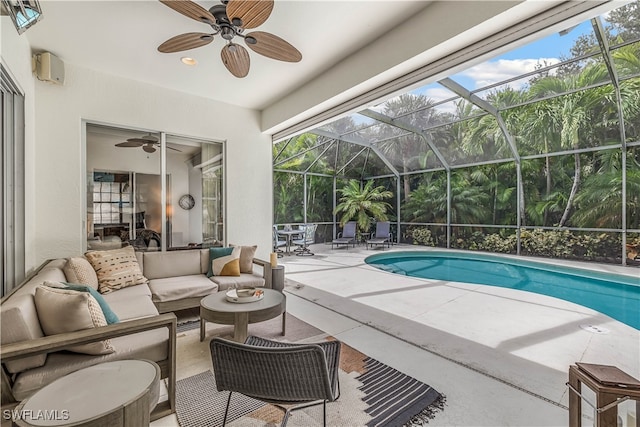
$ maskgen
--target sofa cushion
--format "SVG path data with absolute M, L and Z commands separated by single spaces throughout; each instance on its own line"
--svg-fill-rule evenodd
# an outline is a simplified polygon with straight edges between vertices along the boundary
M 116 352 L 104 355 L 96 356 L 66 352 L 56 352 L 49 355 L 44 366 L 22 372 L 17 377 L 11 390 L 17 400 L 24 400 L 41 388 L 61 377 L 77 370 L 100 363 L 116 360 L 135 359 L 145 359 L 157 362 L 165 360 L 168 356 L 167 350 L 168 328 L 162 328 L 110 339 L 117 350 Z
M 133 247 L 128 246 L 123 248 L 111 250 L 87 252 L 85 255 L 95 270 L 99 281 L 99 289 L 100 293 L 108 293 L 118 289 L 147 282 L 140 269 Z
M 40 326 L 33 295 L 29 293 L 20 295 L 13 295 L 3 303 L 0 312 L 0 341 L 3 345 L 12 343 L 40 338 L 45 336 Z M 47 354 L 42 354 L 12 361 L 3 362 L 10 373 L 16 373 L 28 369 L 40 367 L 45 364 L 47 358 Z
M 219 291 L 225 291 L 231 288 L 235 287 L 239 288 L 258 287 L 264 287 L 265 281 L 263 277 L 253 274 L 241 274 L 238 276 L 214 276 L 209 279 L 217 284 Z
M 218 290 L 217 285 L 201 274 L 187 276 L 162 278 L 150 280 L 149 284 L 152 294 L 152 298 L 154 302 L 164 302 L 197 297 L 204 297 Z
M 151 291 L 148 284 L 141 284 L 120 289 L 116 292 L 112 292 L 107 294 L 102 294 L 103 298 L 112 306 L 118 301 L 123 300 L 134 299 L 140 297 L 145 297 L 151 301 Z
M 253 273 L 253 259 L 255 255 L 257 249 L 257 245 L 252 246 L 239 246 L 241 249 L 239 265 L 240 263 L 240 272 L 249 274 Z M 233 247 L 237 245 L 229 245 Z
M 88 329 L 107 325 L 103 312 L 96 300 L 87 292 L 82 292 L 46 286 L 41 286 L 36 289 L 35 300 L 38 318 L 43 331 L 47 335 L 52 335 Z M 113 353 L 114 349 L 108 339 L 100 342 L 80 345 L 69 348 L 69 351 L 94 355 Z
M 71 257 L 67 259 L 63 269 L 66 277 L 66 281 L 71 283 L 88 285 L 97 290 L 99 284 L 97 275 L 93 267 L 85 257 Z
M 128 298 L 120 298 L 111 302 L 109 302 L 112 310 L 114 311 L 121 321 L 132 320 L 145 317 L 149 317 L 158 315 L 158 311 L 156 307 L 153 303 L 151 297 L 146 295 L 133 295 Z M 115 295 L 128 288 L 112 293 L 104 295 L 106 296 Z M 110 299 L 104 298 L 108 301 Z
M 212 276 L 240 276 L 240 266 L 239 262 L 241 250 L 240 246 L 235 248 L 231 248 L 231 253 L 227 255 L 217 256 L 212 259 Z
M 149 280 L 154 279 L 179 276 L 193 275 L 201 273 L 200 258 L 200 250 L 186 250 L 184 251 L 156 252 L 144 252 L 144 276 Z

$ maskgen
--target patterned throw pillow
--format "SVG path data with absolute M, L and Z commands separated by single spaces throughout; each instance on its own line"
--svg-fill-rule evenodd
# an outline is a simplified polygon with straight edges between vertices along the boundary
M 240 273 L 249 273 L 249 274 L 253 273 L 253 258 L 255 257 L 255 253 L 257 249 L 256 245 L 252 246 L 238 246 L 241 248 L 240 259 L 239 264 L 240 262 Z M 234 247 L 237 245 L 230 244 L 230 247 Z
M 229 247 L 210 247 L 209 250 L 209 261 L 208 268 L 207 277 L 211 277 L 214 275 L 212 268 L 213 260 L 220 257 L 224 256 L 231 255 L 233 248 Z
M 240 276 L 240 259 L 241 247 L 236 247 L 234 248 L 227 248 L 232 250 L 228 255 L 224 255 L 213 258 L 211 262 L 211 268 L 213 276 Z
M 87 285 L 97 290 L 99 284 L 97 275 L 93 267 L 85 257 L 69 257 L 63 268 L 66 278 L 68 282 Z
M 148 281 L 143 275 L 141 271 L 132 246 L 110 250 L 86 252 L 85 256 L 96 272 L 98 279 L 98 291 L 103 294 L 129 286 L 147 283 Z
M 37 286 L 34 298 L 40 324 L 46 336 L 94 328 L 107 325 L 103 312 L 96 300 L 89 292 L 82 292 L 46 286 Z M 115 351 L 109 340 L 75 346 L 67 349 L 74 352 L 95 355 L 109 354 Z

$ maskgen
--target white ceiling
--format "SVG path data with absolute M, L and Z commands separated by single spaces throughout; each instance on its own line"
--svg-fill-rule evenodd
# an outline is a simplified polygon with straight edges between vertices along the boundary
M 218 36 L 211 44 L 182 53 L 163 54 L 157 51 L 157 46 L 173 36 L 188 32 L 210 32 L 209 26 L 186 17 L 155 0 L 113 1 L 67 1 L 41 0 L 43 19 L 25 33 L 34 52 L 49 51 L 67 63 L 221 101 L 243 107 L 261 110 L 327 70 L 407 19 L 428 5 L 430 1 L 412 1 L 350 0 L 346 1 L 276 0 L 274 10 L 269 18 L 258 30 L 270 32 L 285 39 L 301 51 L 303 58 L 300 63 L 286 63 L 264 57 L 250 50 L 251 68 L 248 77 L 238 79 L 229 73 L 220 61 L 220 51 L 224 43 Z M 198 60 L 197 67 L 188 67 L 180 62 L 181 56 L 189 56 Z M 220 2 L 199 0 L 198 5 L 208 8 Z

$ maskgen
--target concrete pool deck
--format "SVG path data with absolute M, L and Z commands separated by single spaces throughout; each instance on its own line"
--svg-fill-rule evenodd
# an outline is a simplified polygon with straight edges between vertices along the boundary
M 506 288 L 414 278 L 381 271 L 364 263 L 365 258 L 382 250 L 368 250 L 363 247 L 332 249 L 330 245 L 319 244 L 312 247 L 316 255 L 309 257 L 285 256 L 278 261 L 285 266 L 288 294 L 299 298 L 288 298 L 288 311 L 379 360 L 428 383 L 448 397 L 448 407 L 432 421 L 433 425 L 567 425 L 568 390 L 565 385 L 569 365 L 579 361 L 617 366 L 636 378 L 640 378 L 640 331 L 585 307 L 551 297 Z M 557 261 L 553 261 L 560 264 L 638 276 L 638 268 Z M 430 250 L 420 247 L 399 245 L 390 250 Z M 625 403 L 620 412 L 626 427 Z

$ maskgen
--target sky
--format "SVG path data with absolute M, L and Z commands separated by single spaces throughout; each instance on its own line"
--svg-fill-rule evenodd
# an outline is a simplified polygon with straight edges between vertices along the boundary
M 563 59 L 571 58 L 570 49 L 581 35 L 593 34 L 593 29 L 590 19 L 576 26 L 565 30 L 563 36 L 556 32 L 506 52 L 479 64 L 472 66 L 465 70 L 449 77 L 471 91 L 520 76 L 535 70 L 537 65 L 547 66 L 559 63 Z M 453 98 L 458 96 L 438 83 L 434 82 L 416 89 L 410 92 L 417 95 L 424 94 L 435 102 Z M 532 76 L 523 78 L 506 84 L 515 89 L 519 89 L 528 83 Z M 452 101 L 435 107 L 440 111 L 454 113 L 455 105 Z M 372 120 L 358 115 L 351 116 L 357 124 L 367 123 Z M 607 14 L 600 15 L 603 25 L 607 26 Z M 384 103 L 371 108 L 375 110 L 384 110 Z M 483 98 L 483 92 L 479 91 L 477 95 Z M 553 69 L 549 72 L 553 74 Z
M 475 65 L 451 77 L 455 81 L 471 91 L 534 71 L 537 64 L 550 65 L 558 63 L 561 58 L 570 58 L 570 49 L 580 35 L 592 33 L 593 31 L 590 21 L 586 21 L 570 30 L 566 35 L 554 33 L 502 54 L 485 62 Z M 436 101 L 450 98 L 456 96 L 436 82 L 412 91 L 416 94 L 424 94 Z M 526 84 L 529 77 L 508 84 L 516 90 Z

